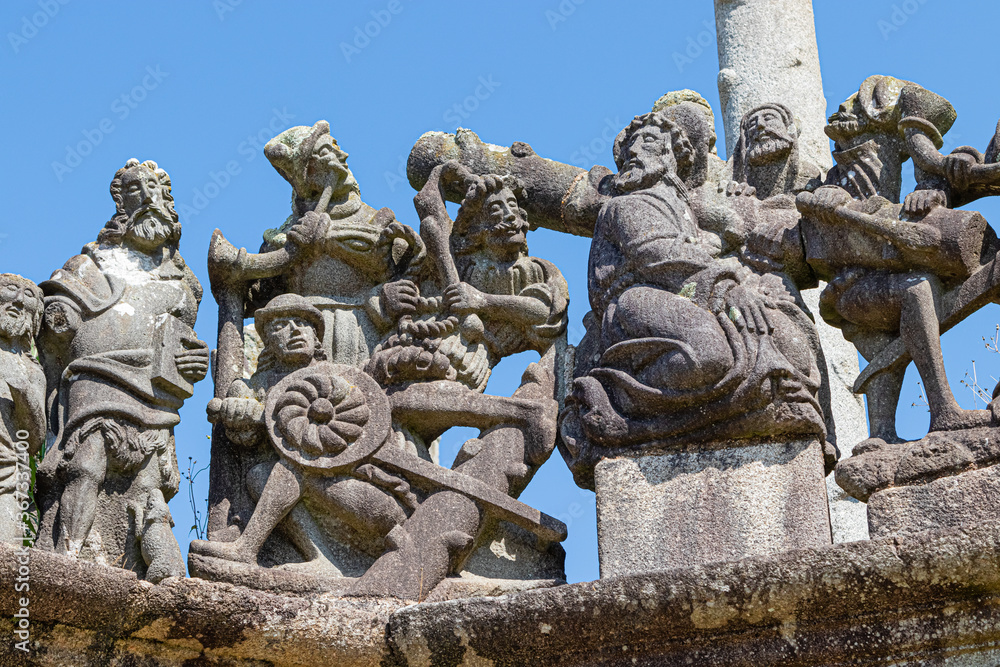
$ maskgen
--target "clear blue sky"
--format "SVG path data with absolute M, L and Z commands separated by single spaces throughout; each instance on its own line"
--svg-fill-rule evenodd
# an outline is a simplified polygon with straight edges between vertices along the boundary
M 218 226 L 235 245 L 257 249 L 264 229 L 278 225 L 289 214 L 289 187 L 262 156 L 261 144 L 284 128 L 327 118 L 370 205 L 391 207 L 401 221 L 416 225 L 411 189 L 402 176 L 408 150 L 424 131 L 470 127 L 491 143 L 529 142 L 540 155 L 586 167 L 612 164 L 611 140 L 620 128 L 669 89 L 696 88 L 719 110 L 713 9 L 711 0 L 612 2 L 593 0 L 520 0 L 497 3 L 409 0 L 274 2 L 227 0 L 162 3 L 8 0 L 0 5 L 0 119 L 6 130 L 0 169 L 0 269 L 41 281 L 95 236 L 114 211 L 107 187 L 114 173 L 129 158 L 154 159 L 170 173 L 183 226 L 182 253 L 207 289 L 196 330 L 214 346 L 217 310 L 207 288 L 206 251 L 212 231 Z M 995 26 L 1000 22 L 1000 6 L 992 0 L 816 0 L 818 37 L 827 101 L 832 112 L 869 74 L 882 73 L 913 80 L 951 100 L 960 113 L 946 147 L 970 144 L 983 151 L 998 121 Z M 598 578 L 594 494 L 577 489 L 557 453 L 522 496 L 525 501 L 569 523 L 567 573 L 571 582 Z M 975 358 L 980 379 L 991 388 L 1000 360 L 982 349 L 980 337 L 991 334 L 1000 316 L 991 306 L 945 337 L 948 372 L 962 403 L 971 408 L 969 393 L 957 384 Z M 570 342 L 579 341 L 586 304 L 587 240 L 539 230 L 528 238 L 532 253 L 555 261 L 571 283 Z M 176 434 L 182 470 L 190 455 L 202 465 L 210 458 L 204 407 L 213 391 L 206 380 L 185 407 Z M 926 411 L 908 406 L 916 397 L 917 379 L 911 368 L 899 413 L 901 433 L 916 438 L 927 429 Z M 170 504 L 185 553 L 192 519 L 185 486 Z M 527 359 L 504 363 L 491 383 L 492 392 L 510 394 Z M 976 206 L 995 224 L 1000 218 L 998 204 L 988 200 Z M 201 509 L 207 494 L 207 474 L 200 476 L 194 495 Z M 457 438 L 444 446 L 444 458 L 455 455 Z M 720 154 L 724 154 L 724 133 L 719 123 Z

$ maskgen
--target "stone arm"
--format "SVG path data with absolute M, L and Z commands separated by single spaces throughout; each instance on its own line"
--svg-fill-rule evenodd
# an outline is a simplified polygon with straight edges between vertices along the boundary
M 47 428 L 45 402 L 45 379 L 41 368 L 32 361 L 24 360 L 24 364 L 28 366 L 25 373 L 18 373 L 10 377 L 5 378 L 13 405 L 13 420 L 15 432 L 23 430 L 28 433 L 27 441 L 29 454 L 37 455 L 45 441 Z
M 912 155 L 918 179 L 918 190 L 907 197 L 905 210 L 912 215 L 922 215 L 935 206 L 946 205 L 951 208 L 957 208 L 983 197 L 1000 195 L 1000 163 L 996 163 L 998 135 L 994 137 L 985 155 L 970 146 L 959 147 L 947 156 L 939 152 L 933 127 L 921 118 L 909 117 L 902 120 L 900 125 L 907 143 L 908 152 Z
M 861 232 L 871 234 L 883 239 L 901 250 L 922 253 L 932 252 L 940 246 L 942 238 L 941 230 L 931 224 L 903 221 L 893 217 L 881 217 L 854 210 L 847 206 L 853 200 L 847 192 L 839 188 L 823 187 L 813 193 L 801 193 L 796 200 L 800 212 L 823 217 L 832 222 L 856 227 Z
M 533 257 L 528 257 L 518 261 L 519 273 L 527 276 L 527 284 L 519 288 L 516 294 L 492 294 L 481 291 L 471 284 L 464 282 L 449 286 L 444 295 L 444 305 L 459 314 L 474 313 L 479 315 L 484 322 L 488 334 L 492 331 L 503 337 L 501 331 L 514 329 L 517 333 L 520 343 L 516 345 L 501 345 L 501 347 L 542 350 L 551 345 L 552 339 L 565 331 L 569 298 L 568 287 L 560 271 L 551 262 Z
M 525 209 L 532 224 L 554 230 L 589 237 L 593 235 L 599 211 L 609 198 L 601 182 L 612 173 L 607 167 L 596 166 L 588 170 L 539 157 L 528 144 L 518 141 L 508 148 L 485 143 L 471 130 L 460 129 L 454 134 L 426 132 L 412 148 L 407 164 L 407 173 L 410 185 L 419 190 L 425 186 L 434 168 L 452 160 L 459 162 L 472 173 L 482 175 L 488 174 L 513 175 L 524 184 L 528 194 L 520 203 Z M 466 191 L 459 182 L 442 190 L 445 200 L 460 203 Z
M 262 392 L 255 390 L 244 379 L 238 379 L 231 383 L 226 398 L 222 399 L 216 398 L 212 399 L 207 406 L 208 418 L 210 422 L 224 424 L 228 438 L 235 443 L 246 446 L 254 444 L 263 433 L 264 423 L 264 406 Z
M 603 313 L 614 298 L 630 286 L 638 284 L 647 284 L 677 293 L 685 284 L 686 278 L 710 266 L 716 259 L 700 244 L 698 239 L 661 229 L 659 234 L 651 233 L 646 223 L 644 230 L 643 216 L 625 216 L 615 221 L 615 225 L 598 224 L 592 246 L 588 279 L 588 288 L 595 313 Z

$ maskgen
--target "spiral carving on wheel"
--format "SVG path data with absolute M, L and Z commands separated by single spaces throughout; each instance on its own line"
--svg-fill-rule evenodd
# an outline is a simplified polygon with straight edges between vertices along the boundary
M 282 455 L 300 465 L 311 468 L 331 469 L 349 466 L 369 455 L 384 441 L 389 429 L 389 405 L 383 391 L 374 380 L 356 368 L 324 362 L 294 372 L 282 380 L 268 393 L 265 417 L 272 442 Z
M 313 374 L 291 384 L 276 401 L 276 424 L 288 443 L 309 456 L 338 455 L 361 436 L 370 413 L 361 390 L 340 377 Z

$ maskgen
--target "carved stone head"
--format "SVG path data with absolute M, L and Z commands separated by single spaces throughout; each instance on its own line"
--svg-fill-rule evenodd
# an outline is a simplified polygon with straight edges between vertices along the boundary
M 255 313 L 255 327 L 264 342 L 264 349 L 261 354 L 258 364 L 259 370 L 270 366 L 277 362 L 289 368 L 306 366 L 314 359 L 326 358 L 321 348 L 324 332 L 324 323 L 322 313 L 299 294 L 290 293 L 277 296 Z
M 900 93 L 905 86 L 916 86 L 911 82 L 884 75 L 873 75 L 864 80 L 858 92 L 850 96 L 829 119 L 825 131 L 828 136 L 836 142 L 841 149 L 851 147 L 878 135 L 897 136 L 897 128 L 901 115 L 898 105 Z
M 669 92 L 659 98 L 653 106 L 652 112 L 666 110 L 669 118 L 684 132 L 693 149 L 690 167 L 678 170 L 687 188 L 696 188 L 704 184 L 714 169 L 722 166 L 722 161 L 717 157 L 716 148 L 715 118 L 708 100 L 695 91 L 687 89 Z
M 336 140 L 330 134 L 329 124 L 324 119 L 311 126 L 298 126 L 290 128 L 269 141 L 264 148 L 265 155 L 278 172 L 291 184 L 297 197 L 306 200 L 317 200 L 327 186 L 332 186 L 334 200 L 344 197 L 344 193 L 359 192 L 359 186 L 347 164 L 348 153 L 341 149 Z
M 791 110 L 779 103 L 769 103 L 757 107 L 746 113 L 741 122 L 741 145 L 745 150 L 745 160 L 751 167 L 787 158 L 797 142 L 798 132 Z
M 517 201 L 525 196 L 524 188 L 515 177 L 490 174 L 473 180 L 459 209 L 452 233 L 452 248 L 456 255 L 466 255 L 486 248 L 503 259 L 513 259 L 527 252 L 526 234 L 529 230 L 526 213 Z
M 174 206 L 169 175 L 152 160 L 142 162 L 132 157 L 115 175 L 109 188 L 116 207 L 116 213 L 98 235 L 98 243 L 110 245 L 126 244 L 144 252 L 150 252 L 168 244 L 176 245 L 180 238 L 181 228 Z
M 30 349 L 31 341 L 39 332 L 44 309 L 42 291 L 35 283 L 18 275 L 5 273 L 0 275 L 0 348 L 8 351 L 25 350 Z
M 676 180 L 678 176 L 682 178 L 693 162 L 694 150 L 686 134 L 671 117 L 671 109 L 665 109 L 637 116 L 616 138 L 614 148 L 615 161 L 619 171 L 613 178 L 612 185 L 615 192 L 620 194 L 648 188 L 663 180 Z

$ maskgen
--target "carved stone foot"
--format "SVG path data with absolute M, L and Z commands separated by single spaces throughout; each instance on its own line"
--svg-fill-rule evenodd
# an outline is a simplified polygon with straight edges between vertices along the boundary
M 236 542 L 219 542 L 204 540 L 193 540 L 190 544 L 190 552 L 240 563 L 253 563 L 256 559 L 256 555 L 243 551 L 238 547 Z

